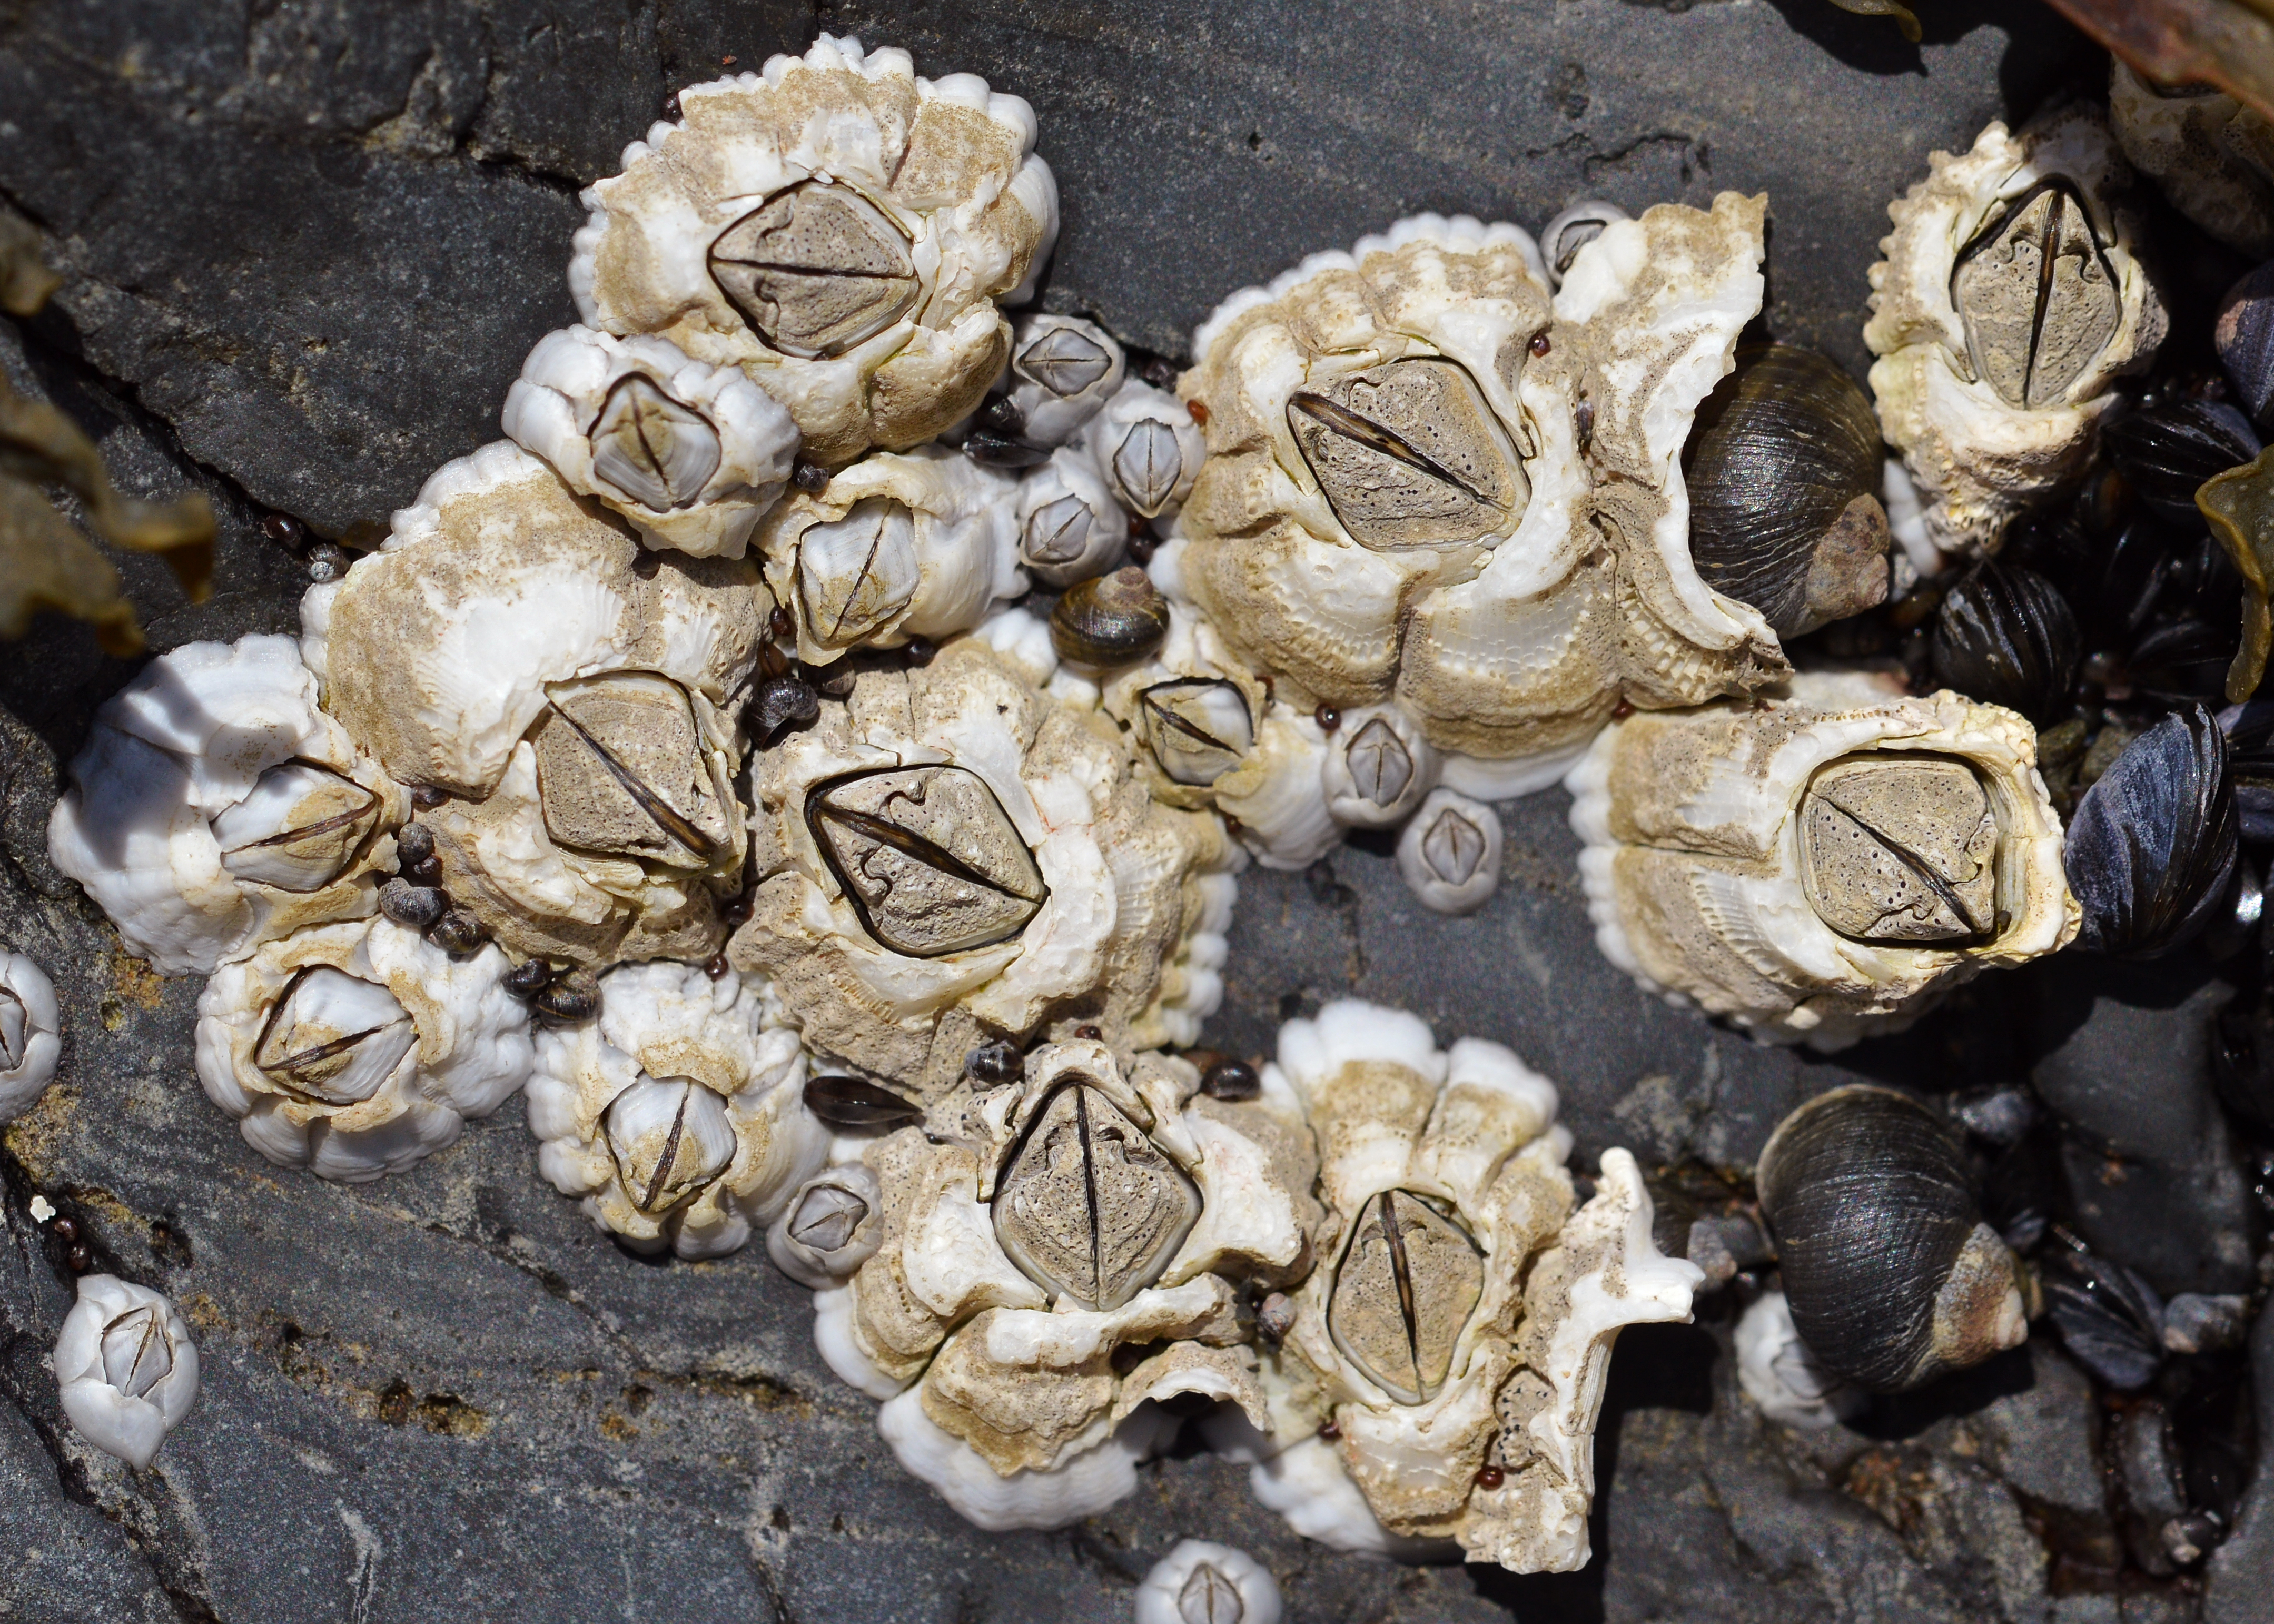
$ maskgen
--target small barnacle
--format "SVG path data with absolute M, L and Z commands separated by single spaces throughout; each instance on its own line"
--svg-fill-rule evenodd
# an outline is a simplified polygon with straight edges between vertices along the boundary
M 332 1105 L 350 1105 L 370 1098 L 384 1084 L 418 1037 L 408 1011 L 387 988 L 348 974 L 325 965 L 299 970 L 274 1008 L 252 1052 L 253 1063 L 282 1088 Z
M 63 1409 L 79 1434 L 94 1447 L 141 1470 L 148 1468 L 164 1439 L 186 1416 L 197 1395 L 200 1363 L 186 1324 L 172 1300 L 154 1290 L 99 1273 L 79 1277 L 77 1302 L 64 1321 L 52 1359 Z
M 1414 1192 L 1394 1189 L 1378 1193 L 1359 1214 L 1325 1311 L 1328 1327 L 1341 1351 L 1400 1403 L 1419 1404 L 1438 1394 L 1449 1372 L 1457 1340 L 1481 1297 L 1485 1280 L 1483 1258 L 1470 1234 Z
M 1499 817 L 1490 806 L 1444 787 L 1432 790 L 1399 837 L 1397 860 L 1401 875 L 1424 905 L 1442 914 L 1458 914 L 1472 912 L 1490 898 L 1499 883 L 1502 833 Z
M 1572 204 L 1550 219 L 1540 233 L 1539 248 L 1550 286 L 1558 288 L 1582 249 L 1600 237 L 1608 226 L 1631 218 L 1628 212 L 1611 202 L 1590 199 Z
M 913 515 L 905 505 L 882 497 L 860 500 L 840 519 L 813 525 L 800 537 L 796 587 L 804 621 L 817 643 L 832 648 L 857 643 L 907 607 L 922 579 L 915 548 Z
M 1344 527 L 1362 545 L 1380 549 L 1473 541 L 1503 530 L 1519 519 L 1529 490 L 1509 439 L 1465 370 L 1450 361 L 1418 357 L 1342 375 L 1291 395 L 1286 410 L 1296 445 Z
M 688 692 L 674 681 L 647 673 L 623 673 L 550 685 L 547 707 L 532 733 L 541 810 L 552 839 L 566 848 L 637 857 L 674 868 L 704 869 L 721 863 L 739 833 L 740 821 Z
M 25 955 L 0 947 L 0 1124 L 21 1116 L 36 1102 L 53 1077 L 60 1055 L 59 1010 L 52 981 L 36 963 Z
M 1207 787 L 1245 761 L 1254 742 L 1254 719 L 1245 694 L 1231 680 L 1187 679 L 1156 683 L 1139 693 L 1138 703 L 1144 739 L 1163 772 L 1173 783 Z
M 983 778 L 959 766 L 930 766 L 876 771 L 817 788 L 809 799 L 807 816 L 818 846 L 870 932 L 894 951 L 925 959 L 987 945 L 1019 933 L 1040 910 L 1050 893 L 1032 854 Z
M 1126 361 L 1120 345 L 1101 327 L 1081 319 L 1037 312 L 1021 319 L 1014 338 L 1011 361 L 1012 387 L 1007 400 L 1019 415 L 1023 440 L 1045 448 L 1061 446 L 1094 417 L 1121 385 Z
M 651 511 L 665 512 L 692 506 L 719 465 L 720 449 L 717 431 L 703 415 L 673 398 L 645 376 L 628 375 L 614 385 L 588 431 L 596 474 Z
M 708 1088 L 688 1079 L 641 1077 L 611 1101 L 602 1118 L 606 1141 L 624 1192 L 638 1212 L 651 1217 L 668 1211 L 706 1187 L 724 1171 L 734 1157 L 737 1141 L 723 1101 Z
M 1192 487 L 1206 455 L 1204 440 L 1191 415 L 1177 398 L 1136 379 L 1126 380 L 1081 432 L 1094 467 L 1116 501 L 1131 513 L 1149 521 L 1173 518 Z
M 1441 756 L 1402 709 L 1394 706 L 1358 710 L 1343 717 L 1328 742 L 1320 777 L 1329 811 L 1340 824 L 1367 828 L 1389 826 L 1407 817 L 1435 786 Z
M 727 298 L 764 340 L 787 355 L 802 357 L 838 357 L 900 319 L 922 292 L 907 236 L 899 225 L 850 186 L 812 179 L 779 192 L 723 231 L 708 249 L 710 270 Z
M 1277 1624 L 1282 1616 L 1282 1593 L 1269 1570 L 1242 1551 L 1207 1541 L 1183 1539 L 1144 1575 L 1135 1597 L 1135 1624 Z
M 768 1231 L 768 1249 L 774 1262 L 793 1278 L 817 1291 L 840 1284 L 879 1249 L 884 1231 L 884 1199 L 879 1181 L 870 1167 L 855 1162 L 829 1167 L 801 1185 Z
M 1054 451 L 1046 463 L 1021 478 L 1019 488 L 1020 555 L 1029 569 L 1046 584 L 1063 587 L 1104 572 L 1126 554 L 1129 537 L 1129 521 L 1088 458 L 1072 447 Z

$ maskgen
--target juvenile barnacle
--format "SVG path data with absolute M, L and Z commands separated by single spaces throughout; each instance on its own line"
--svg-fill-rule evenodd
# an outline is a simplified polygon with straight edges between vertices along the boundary
M 875 1171 L 856 1161 L 828 1167 L 797 1188 L 767 1232 L 768 1251 L 775 1264 L 797 1282 L 817 1291 L 839 1287 L 877 1252 L 883 1240 L 885 1203 Z
M 1397 856 L 1401 875 L 1424 905 L 1443 914 L 1463 914 L 1480 907 L 1496 889 L 1500 876 L 1502 832 L 1498 815 L 1490 805 L 1442 786 L 1430 792 L 1399 836 Z
M 531 1060 L 528 1009 L 502 985 L 508 961 L 494 945 L 459 959 L 403 926 L 380 920 L 306 928 L 219 967 L 200 996 L 195 1043 L 197 1073 L 209 1099 L 237 1121 L 245 1140 L 271 1161 L 343 1182 L 365 1182 L 407 1167 L 456 1141 L 466 1118 L 488 1116 L 528 1079 Z
M 1280 1624 L 1283 1597 L 1270 1572 L 1244 1552 L 1210 1541 L 1182 1539 L 1147 1573 L 1135 1593 L 1135 1624 Z
M 508 437 L 550 464 L 573 491 L 597 500 L 632 524 L 650 547 L 673 547 L 692 555 L 740 558 L 757 522 L 783 492 L 798 452 L 799 432 L 783 408 L 734 367 L 695 362 L 667 340 L 653 336 L 616 337 L 578 325 L 549 335 L 533 349 L 507 398 L 501 425 Z
M 162 1294 L 104 1273 L 80 1276 L 76 1304 L 65 1318 L 52 1356 L 60 1402 L 75 1431 L 90 1444 L 141 1470 L 149 1468 L 166 1436 L 184 1419 L 198 1394 L 200 1368 L 198 1352 L 177 1306 Z
M 1575 1214 L 1567 1132 L 1554 1125 L 1557 1091 L 1502 1046 L 1467 1039 L 1439 1051 L 1424 1023 L 1404 1012 L 1344 999 L 1281 1028 L 1277 1061 L 1263 1069 L 1263 1090 L 1299 1098 L 1319 1140 L 1321 1191 L 1329 1211 L 1318 1267 L 1291 1296 L 1293 1317 L 1261 1367 L 1271 1424 L 1243 1447 L 1265 1457 L 1254 1477 L 1257 1494 L 1305 1532 L 1349 1548 L 1392 1549 L 1399 1540 L 1457 1538 L 1467 1557 L 1524 1571 L 1569 1571 L 1585 1564 L 1593 1435 L 1611 1342 L 1624 1324 L 1687 1320 L 1698 1269 L 1660 1256 L 1651 1240 L 1652 1206 L 1630 1155 L 1606 1150 L 1596 1195 Z
M 1549 286 L 1558 288 L 1581 250 L 1598 237 L 1609 225 L 1631 218 L 1627 211 L 1607 200 L 1585 199 L 1571 205 L 1551 218 L 1542 229 L 1538 244 Z
M 0 1124 L 21 1116 L 36 1102 L 53 1077 L 61 1054 L 59 1010 L 53 983 L 43 970 L 27 956 L 0 946 Z
M 2109 200 L 2130 178 L 2100 110 L 2077 103 L 2011 134 L 2001 122 L 1990 124 L 1967 154 L 1932 154 L 1930 176 L 1888 208 L 1895 227 L 1871 274 L 1872 313 L 1864 338 L 1879 358 L 1870 374 L 1882 431 L 1929 501 L 1924 515 L 1931 538 L 1946 552 L 1989 550 L 2011 516 L 2085 466 L 2117 377 L 2147 366 L 2167 327 L 2163 305 L 2135 253 L 2137 223 Z
M 1833 1049 L 1907 1025 L 1949 989 L 1988 966 L 2018 964 L 2065 945 L 2077 932 L 2080 911 L 2062 876 L 2061 831 L 2035 768 L 2035 733 L 2020 716 L 1946 691 L 1915 699 L 1893 695 L 1866 678 L 1803 674 L 1788 698 L 1757 709 L 1726 706 L 1629 718 L 1608 728 L 1570 777 L 1573 826 L 1585 844 L 1580 868 L 1602 951 L 1644 986 L 1781 1040 Z
M 318 704 L 318 682 L 290 637 L 254 635 L 232 644 L 186 643 L 154 660 L 99 711 L 89 741 L 72 764 L 72 786 L 49 818 L 49 850 L 58 868 L 80 882 L 112 919 L 127 945 L 165 973 L 200 972 L 302 924 L 366 916 L 376 911 L 379 883 L 394 860 L 390 830 L 409 813 L 404 792 Z
M 1178 399 L 1138 380 L 1126 380 L 1080 432 L 1096 474 L 1122 508 L 1150 522 L 1173 519 L 1190 492 L 1206 454 L 1205 443 L 1190 414 Z
M 794 1027 L 760 981 L 732 974 L 713 980 L 701 966 L 659 962 L 617 966 L 601 978 L 598 1019 L 538 1028 L 527 1107 L 531 1131 L 539 1140 L 538 1169 L 561 1193 L 579 1198 L 588 1217 L 636 1250 L 705 1259 L 734 1251 L 781 1214 L 801 1184 L 821 1169 L 829 1133 L 803 1104 L 804 1064 Z
M 719 898 L 735 889 L 743 852 L 742 815 L 731 787 L 745 744 L 733 717 L 754 668 L 772 605 L 754 560 L 645 552 L 628 534 L 578 501 L 548 467 L 515 447 L 500 443 L 438 470 L 413 507 L 396 514 L 388 545 L 304 600 L 305 645 L 322 665 L 328 707 L 397 779 L 447 793 L 423 817 L 448 895 L 516 956 L 600 964 L 662 955 L 708 956 L 724 939 Z
M 1682 452 L 1691 415 L 1723 372 L 1761 296 L 1764 202 L 1725 193 L 1709 212 L 1665 205 L 1636 220 L 1608 220 L 1572 253 L 1554 294 L 1532 238 L 1514 226 L 1421 215 L 1228 299 L 1200 329 L 1179 393 L 1203 414 L 1209 455 L 1155 569 L 1172 595 L 1196 605 L 1297 713 L 1399 710 L 1467 789 L 1509 794 L 1547 782 L 1618 703 L 1681 704 L 1774 680 L 1786 667 L 1759 611 L 1712 590 L 1689 556 Z
M 1031 574 L 1046 584 L 1061 587 L 1104 573 L 1126 555 L 1129 521 L 1086 455 L 1074 447 L 1062 447 L 1019 481 L 1020 555 Z
M 1017 1037 L 1095 1024 L 1118 1046 L 1190 1040 L 1199 1011 L 1214 1008 L 1220 936 L 1235 857 L 1214 817 L 1156 803 L 1135 777 L 1134 743 L 1040 691 L 1013 661 L 974 638 L 949 643 L 924 667 L 860 670 L 847 697 L 760 756 L 753 781 L 759 884 L 729 953 L 735 966 L 767 974 L 815 1054 L 927 1099 L 961 1078 L 966 1053 L 990 1033 Z
M 823 34 L 802 57 L 772 56 L 762 70 L 681 89 L 679 118 L 625 149 L 623 171 L 589 190 L 590 221 L 578 234 L 568 280 L 585 324 L 614 335 L 659 335 L 702 363 L 742 369 L 795 419 L 808 458 L 834 468 L 877 446 L 899 449 L 929 440 L 972 411 L 1012 353 L 1011 331 L 995 305 L 1026 297 L 1055 240 L 1058 207 L 1049 168 L 1033 151 L 1037 125 L 1028 104 L 966 74 L 920 79 L 907 54 Z
M 1407 715 L 1393 705 L 1344 712 L 1329 742 L 1321 776 L 1329 811 L 1343 825 L 1359 827 L 1384 827 L 1405 819 L 1436 786 L 1440 756 Z
M 1025 591 L 1014 481 L 938 445 L 904 454 L 877 453 L 836 472 L 818 493 L 795 492 L 773 510 L 758 530 L 758 541 L 776 599 L 794 612 L 799 658 L 811 666 L 830 664 L 855 646 L 898 647 L 918 636 L 937 641 L 971 628 L 998 603 Z
M 1028 443 L 1050 448 L 1063 446 L 1114 396 L 1123 382 L 1126 362 L 1121 345 L 1096 324 L 1077 318 L 1039 312 L 1024 317 L 1018 325 L 1011 353 L 1009 399 L 1025 424 L 1023 437 Z

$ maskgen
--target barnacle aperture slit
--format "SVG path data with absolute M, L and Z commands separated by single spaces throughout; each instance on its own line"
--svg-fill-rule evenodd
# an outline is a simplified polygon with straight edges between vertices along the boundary
M 1092 509 L 1080 496 L 1069 494 L 1042 506 L 1028 516 L 1024 530 L 1023 553 L 1029 562 L 1046 565 L 1071 563 L 1081 556 L 1088 545 L 1093 522 Z
M 659 514 L 693 506 L 719 466 L 722 454 L 717 429 L 699 412 L 676 400 L 646 377 L 635 373 L 622 378 L 610 390 L 588 431 L 595 474 L 624 495 Z
M 1201 1202 L 1195 1186 L 1103 1092 L 1078 1076 L 1059 1085 L 1039 1111 L 1001 1174 L 993 1204 L 994 1231 L 1007 1257 L 1037 1283 L 1096 1310 L 1118 1309 L 1157 1278 L 1199 1216 Z
M 1467 1232 L 1421 1198 L 1402 1189 L 1382 1192 L 1362 1207 L 1337 1275 L 1328 1308 L 1328 1327 L 1338 1349 L 1398 1402 L 1423 1403 L 1439 1393 L 1449 1374 L 1459 1335 L 1483 1294 L 1483 1257 Z
M 557 685 L 534 736 L 540 798 L 548 832 L 563 846 L 651 859 L 673 867 L 709 868 L 727 854 L 733 831 L 686 691 L 665 678 L 630 673 Z
M 1194 1567 L 1178 1595 L 1178 1612 L 1182 1624 L 1242 1624 L 1246 1608 L 1236 1584 L 1215 1567 L 1203 1561 Z
M 1422 838 L 1419 850 L 1429 869 L 1446 884 L 1458 887 L 1474 876 L 1486 856 L 1489 843 L 1485 831 L 1458 809 L 1449 808 L 1438 812 Z
M 2123 318 L 2122 295 L 2087 207 L 2073 185 L 2047 179 L 2016 199 L 1959 253 L 1952 273 L 1951 298 L 1962 319 L 1974 369 L 2009 406 L 2035 410 L 2057 404 L 2115 337 Z
M 1997 861 L 1999 831 L 1993 804 L 1979 777 L 1965 763 L 1945 758 L 1884 755 L 1837 761 L 1818 772 L 1807 791 L 1801 811 L 1801 848 L 1807 893 L 1819 918 L 1841 935 L 1864 941 L 1918 944 L 1961 942 L 1985 937 L 1997 929 Z
M 880 770 L 833 780 L 817 787 L 807 798 L 806 820 L 820 852 L 871 936 L 896 952 L 924 959 L 990 945 L 1017 935 L 1037 914 L 1050 893 L 1032 854 L 987 783 L 968 770 L 946 764 Z
M 1246 759 L 1254 744 L 1254 720 L 1246 697 L 1235 684 L 1226 680 L 1182 680 L 1154 684 L 1139 696 L 1144 738 L 1167 778 L 1181 786 L 1207 786 Z
M 326 965 L 299 970 L 277 1000 L 256 1044 L 252 1058 L 262 1072 L 288 1092 L 328 1104 L 350 1105 L 374 1095 L 417 1041 L 417 1030 L 408 1012 L 390 990 Z
M 166 1379 L 174 1368 L 174 1350 L 159 1312 L 150 1306 L 142 1306 L 118 1315 L 105 1325 L 100 1341 L 104 1380 L 128 1397 L 142 1398 Z
M 1336 378 L 1321 388 L 1299 390 L 1288 400 L 1287 420 L 1299 450 L 1341 523 L 1353 538 L 1370 548 L 1391 548 L 1472 542 L 1506 529 L 1521 514 L 1530 491 L 1508 439 L 1470 375 L 1456 363 L 1434 358 L 1410 358 Z
M 1054 327 L 1016 355 L 1013 363 L 1014 372 L 1061 398 L 1073 396 L 1097 383 L 1112 368 L 1113 357 L 1104 348 L 1070 327 Z
M 809 180 L 779 193 L 727 229 L 711 245 L 710 271 L 727 299 L 767 343 L 790 356 L 807 357 L 840 356 L 897 321 L 916 302 L 921 288 L 907 237 L 882 210 L 847 186 Z
M 1369 719 L 1352 738 L 1346 749 L 1350 777 L 1361 795 L 1382 808 L 1395 805 L 1413 780 L 1414 765 L 1412 755 L 1388 720 L 1379 717 Z M 1449 878 L 1467 878 L 1465 874 Z
M 734 1158 L 737 1141 L 723 1101 L 712 1091 L 686 1078 L 651 1079 L 644 1076 L 615 1096 L 604 1117 L 606 1139 L 624 1188 L 640 1212 L 652 1215 L 665 1212 L 701 1191 L 724 1172 Z
M 377 822 L 380 799 L 373 793 L 326 767 L 294 759 L 267 770 L 245 798 L 216 816 L 212 826 L 223 868 L 238 878 L 302 893 L 318 891 L 339 877 L 354 860 Z

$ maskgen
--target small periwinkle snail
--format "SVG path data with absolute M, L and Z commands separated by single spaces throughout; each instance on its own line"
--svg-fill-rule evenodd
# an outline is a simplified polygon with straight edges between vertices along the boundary
M 1052 643 L 1062 659 L 1091 668 L 1132 665 L 1154 652 L 1166 637 L 1170 623 L 1169 606 L 1143 569 L 1132 566 L 1071 586 L 1050 612 L 1050 625 Z
M 1883 467 L 1879 428 L 1871 401 L 1838 365 L 1811 350 L 1781 343 L 1740 349 L 1733 366 L 1700 408 L 1682 459 L 1690 501 L 1690 550 L 1698 572 L 1713 590 L 1758 608 L 1781 637 L 1799 635 L 1879 605 L 1887 593 L 1890 529 L 1878 496 Z
M 2021 1344 L 2027 1335 L 2023 1267 L 1977 1208 L 1961 1145 L 1934 1114 L 1903 1094 L 1869 1085 L 1839 1087 L 1802 1105 L 1781 1122 L 1762 1153 L 1757 1173 L 1762 1211 L 1777 1241 L 1783 1287 L 1798 1334 L 1822 1368 L 1871 1391 L 1900 1392 Z

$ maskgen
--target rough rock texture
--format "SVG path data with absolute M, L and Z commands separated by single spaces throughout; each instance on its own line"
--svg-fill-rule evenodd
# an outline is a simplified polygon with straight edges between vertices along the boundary
M 43 854 L 46 808 L 94 706 L 131 675 L 78 628 L 47 620 L 0 658 L 0 936 L 48 966 L 67 1011 L 63 1082 L 0 1139 L 0 1616 L 36 1620 L 1125 1620 L 1143 1571 L 1179 1537 L 1204 1533 L 1255 1553 L 1302 1620 L 2095 1620 L 2192 1616 L 2187 1598 L 2056 1583 L 2106 1530 L 2090 1395 L 2049 1345 L 1813 1440 L 1765 1425 L 1735 1392 L 1728 1293 L 1694 1327 L 1638 1330 L 1620 1344 L 1600 1435 L 1595 1564 L 1564 1578 L 1389 1567 L 1306 1545 L 1252 1501 L 1239 1468 L 1179 1452 L 1111 1513 L 1058 1535 L 982 1535 L 905 1476 L 811 1347 L 809 1304 L 755 1252 L 692 1267 L 627 1255 L 539 1182 L 517 1103 L 410 1175 L 347 1190 L 271 1169 L 198 1094 L 187 1051 L 196 982 L 151 976 Z M 369 538 L 434 465 L 486 440 L 527 346 L 570 314 L 562 274 L 581 184 L 609 170 L 677 84 L 806 42 L 817 23 L 915 48 L 925 70 L 975 70 L 1035 102 L 1067 207 L 1050 304 L 1099 312 L 1127 339 L 1172 351 L 1221 295 L 1418 207 L 1510 215 L 1530 225 L 1589 190 L 1628 204 L 1766 186 L 1773 200 L 1772 327 L 1859 367 L 1863 282 L 1891 198 L 1942 147 L 2101 67 L 2027 0 L 1927 9 L 1925 46 L 1817 0 L 1766 4 L 1519 0 L 1467 9 L 1354 0 L 1309 9 L 1239 0 L 824 5 L 436 0 L 399 4 L 21 0 L 0 9 L 0 199 L 45 226 L 68 283 L 49 314 L 0 334 L 0 367 L 90 425 L 129 491 L 206 488 L 222 515 L 217 594 L 187 608 L 154 560 L 124 564 L 154 646 L 290 628 L 302 567 L 260 524 L 281 511 L 328 535 Z M 1644 996 L 1594 952 L 1559 791 L 1507 809 L 1506 883 L 1480 914 L 1446 921 L 1416 906 L 1377 840 L 1297 875 L 1246 876 L 1217 1046 L 1262 1053 L 1278 1020 L 1344 992 L 1412 1004 L 1440 1030 L 1507 1040 L 1561 1084 L 1583 1165 L 1605 1146 L 1741 1169 L 1794 1102 L 1855 1076 L 1931 1083 L 2022 1075 L 2009 981 L 1979 983 L 1911 1034 L 1827 1062 L 1752 1045 Z M 207 1375 L 199 1406 L 145 1474 L 87 1451 L 62 1421 L 47 1355 L 71 1297 L 65 1246 L 28 1215 L 37 1192 L 81 1226 L 95 1266 L 172 1292 L 200 1336 Z

